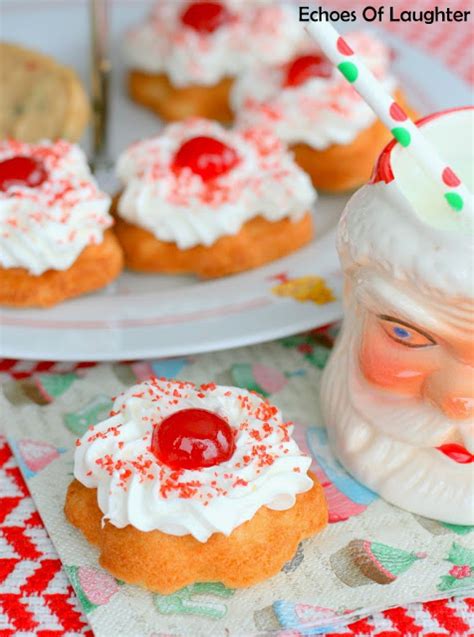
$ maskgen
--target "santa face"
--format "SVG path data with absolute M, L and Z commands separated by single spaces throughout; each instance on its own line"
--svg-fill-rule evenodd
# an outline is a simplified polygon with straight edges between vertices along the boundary
M 341 336 L 324 375 L 322 390 L 322 408 L 332 445 L 341 461 L 359 480 L 394 504 L 419 514 L 457 524 L 474 524 L 474 335 L 473 328 L 474 304 L 451 303 L 430 293 L 428 298 L 405 282 L 391 280 L 384 274 L 358 270 L 348 277 L 346 317 Z
M 398 396 L 412 399 L 435 407 L 447 420 L 460 421 L 472 421 L 474 414 L 474 323 L 467 321 L 453 321 L 453 317 L 446 316 L 446 301 L 439 305 L 431 299 L 427 302 L 418 296 L 418 302 L 413 301 L 414 314 L 395 307 L 390 304 L 381 305 L 376 312 L 368 310 L 358 353 L 359 366 L 366 379 L 373 385 Z M 470 308 L 471 320 L 474 316 L 474 308 Z
M 390 502 L 409 511 L 453 524 L 474 525 L 474 218 L 468 214 L 453 215 L 410 153 L 393 141 L 382 153 L 371 183 L 354 194 L 343 213 L 338 230 L 338 247 L 346 283 L 344 296 L 346 313 L 342 332 L 324 373 L 321 391 L 321 408 L 331 443 L 339 459 L 356 478 Z M 473 190 L 472 148 L 465 141 L 474 129 L 474 107 L 449 111 L 426 118 L 421 124 L 426 135 L 438 148 L 441 155 Z

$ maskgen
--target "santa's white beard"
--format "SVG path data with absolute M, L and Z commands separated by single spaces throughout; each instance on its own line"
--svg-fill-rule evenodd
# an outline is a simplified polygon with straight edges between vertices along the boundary
M 324 372 L 321 390 L 321 408 L 332 447 L 342 464 L 361 482 L 391 503 L 414 513 L 454 524 L 474 525 L 474 465 L 456 463 L 436 449 L 455 430 L 460 430 L 457 423 L 447 420 L 441 412 L 421 401 L 394 396 L 367 383 L 363 377 L 357 361 L 357 346 L 360 340 L 360 321 L 348 314 L 334 351 Z

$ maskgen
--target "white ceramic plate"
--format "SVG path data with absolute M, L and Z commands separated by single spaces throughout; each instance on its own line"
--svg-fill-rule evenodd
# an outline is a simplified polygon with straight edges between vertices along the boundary
M 2 310 L 0 356 L 25 359 L 52 360 L 110 360 L 170 356 L 222 349 L 268 340 L 325 324 L 341 317 L 341 279 L 334 244 L 334 226 L 347 198 L 321 196 L 315 214 L 318 236 L 312 244 L 295 254 L 253 271 L 213 282 L 198 282 L 192 278 L 125 274 L 106 290 L 74 300 L 49 310 Z M 44 51 L 75 67 L 87 84 L 88 46 L 88 3 L 84 0 L 70 0 L 66 3 L 42 0 L 2 0 L 2 38 Z M 412 103 L 422 114 L 470 102 L 470 89 L 436 60 L 391 36 L 384 35 L 395 51 L 395 70 Z M 120 36 L 127 27 L 140 19 L 149 3 L 138 0 L 113 0 L 111 15 L 111 37 L 114 69 L 112 87 L 110 141 L 110 157 L 114 158 L 130 142 L 153 133 L 159 127 L 155 117 L 132 103 L 123 92 L 124 69 L 120 57 Z M 322 276 L 338 300 L 322 305 L 275 296 L 271 289 L 277 284 L 275 276 L 282 273 L 291 278 L 307 275 Z M 103 187 L 112 191 L 117 187 L 110 174 L 100 176 Z

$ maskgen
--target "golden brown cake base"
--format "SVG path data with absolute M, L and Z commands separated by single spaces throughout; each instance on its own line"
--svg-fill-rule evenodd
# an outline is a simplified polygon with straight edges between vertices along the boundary
M 165 74 L 152 74 L 131 69 L 128 80 L 128 87 L 129 93 L 133 100 L 150 109 L 163 119 L 167 121 L 176 121 L 195 116 L 216 120 L 222 122 L 231 122 L 233 118 L 229 103 L 229 95 L 233 82 L 233 78 L 223 78 L 218 84 L 211 86 L 191 86 L 182 88 L 173 86 Z
M 107 231 L 101 244 L 86 247 L 71 267 L 64 271 L 54 270 L 49 270 L 38 276 L 30 275 L 26 269 L 20 268 L 5 269 L 0 267 L 0 304 L 19 307 L 48 307 L 70 298 L 104 287 L 118 276 L 123 267 L 123 257 L 121 249 L 112 231 Z
M 43 139 L 53 139 L 62 138 L 74 142 L 81 138 L 89 117 L 89 103 L 86 93 L 75 72 L 70 68 L 60 65 L 52 58 L 16 45 L 0 43 L 0 138 L 10 137 L 25 142 L 37 142 Z
M 245 223 L 238 234 L 222 237 L 209 247 L 197 246 L 189 249 L 181 250 L 173 243 L 160 241 L 150 232 L 116 217 L 115 231 L 124 252 L 126 266 L 132 270 L 151 273 L 182 274 L 195 274 L 202 278 L 216 278 L 255 268 L 284 256 L 300 248 L 312 240 L 314 232 L 312 216 L 307 212 L 301 220 L 294 222 L 287 219 L 271 223 L 260 216 Z
M 99 563 L 117 578 L 131 584 L 136 584 L 162 594 L 170 594 L 193 582 L 220 582 L 232 588 L 247 587 L 276 575 L 285 563 L 293 557 L 300 541 L 313 535 L 325 527 L 328 519 L 327 508 L 322 488 L 312 475 L 315 484 L 311 490 L 298 496 L 295 505 L 287 511 L 275 511 L 262 506 L 251 520 L 239 526 L 227 537 L 220 533 L 213 534 L 206 543 L 201 543 L 190 535 L 180 537 L 166 534 L 159 531 L 142 532 L 131 526 L 120 529 L 107 522 L 101 527 L 102 514 L 98 506 L 96 490 L 87 488 L 77 481 L 72 482 L 68 489 L 65 507 L 65 515 L 71 523 L 82 531 L 88 541 L 100 548 Z
M 290 147 L 294 154 L 295 161 L 310 177 L 315 187 L 320 190 L 332 193 L 337 193 L 353 190 L 359 187 L 369 180 L 373 170 L 375 161 L 382 149 L 392 138 L 390 133 L 378 119 L 373 125 L 360 133 L 352 143 L 345 145 L 333 145 L 323 150 L 317 150 L 306 144 L 295 144 Z M 397 102 L 406 110 L 410 117 L 417 117 L 413 110 L 408 107 L 403 96 L 399 91 L 396 95 Z

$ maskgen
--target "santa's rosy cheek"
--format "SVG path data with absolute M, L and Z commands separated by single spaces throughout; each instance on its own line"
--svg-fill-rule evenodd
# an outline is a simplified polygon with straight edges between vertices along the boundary
M 433 369 L 433 361 L 424 351 L 406 347 L 392 340 L 377 326 L 368 325 L 364 334 L 359 355 L 359 362 L 362 373 L 369 382 L 397 393 L 414 396 L 421 394 L 422 387 L 427 377 Z

